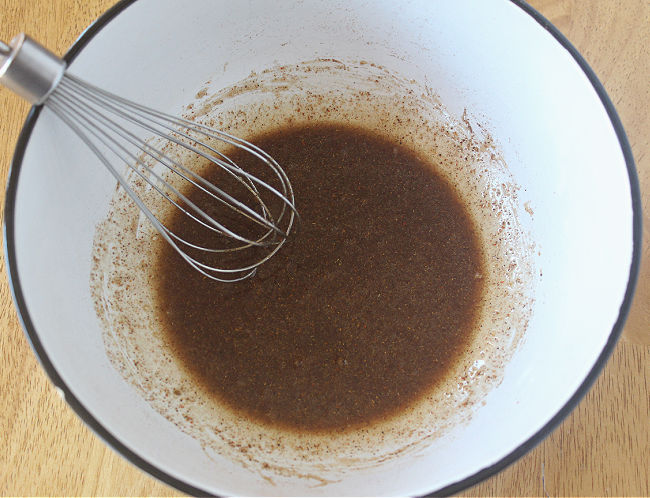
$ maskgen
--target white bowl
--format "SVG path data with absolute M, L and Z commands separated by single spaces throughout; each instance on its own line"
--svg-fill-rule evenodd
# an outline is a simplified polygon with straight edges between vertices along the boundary
M 541 249 L 538 263 L 545 273 L 536 290 L 535 308 L 524 340 L 507 367 L 502 381 L 471 419 L 425 451 L 345 476 L 338 482 L 315 487 L 297 477 L 278 488 L 243 467 L 209 457 L 196 442 L 159 415 L 115 372 L 106 356 L 89 288 L 92 243 L 95 227 L 105 214 L 115 184 L 94 156 L 50 114 L 32 108 L 19 140 L 8 184 L 5 217 L 5 249 L 15 302 L 24 328 L 41 363 L 70 406 L 102 438 L 132 463 L 176 488 L 192 494 L 375 495 L 454 493 L 503 469 L 539 442 L 572 410 L 592 384 L 613 349 L 630 306 L 640 260 L 641 220 L 640 194 L 630 147 L 610 99 L 585 61 L 554 27 L 523 2 L 502 0 L 382 1 L 233 2 L 224 0 L 123 0 L 105 14 L 82 35 L 65 57 L 74 73 L 114 92 L 177 115 L 206 80 L 223 87 L 277 62 L 290 63 L 324 57 L 362 57 L 429 85 L 451 112 L 460 118 L 464 108 L 486 119 L 490 132 L 502 146 L 509 169 L 535 213 L 527 228 Z

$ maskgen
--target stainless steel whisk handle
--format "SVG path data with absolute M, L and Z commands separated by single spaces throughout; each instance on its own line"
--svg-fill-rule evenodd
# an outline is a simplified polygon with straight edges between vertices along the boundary
M 66 62 L 23 33 L 14 37 L 8 45 L 0 42 L 0 83 L 35 105 L 42 104 L 54 90 L 62 78 L 66 68 Z
M 249 277 L 284 245 L 297 217 L 292 187 L 286 174 L 274 159 L 253 144 L 200 123 L 172 116 L 115 95 L 71 75 L 66 70 L 66 63 L 26 35 L 20 34 L 7 45 L 0 42 L 0 83 L 35 105 L 43 104 L 77 135 L 92 150 L 165 240 L 195 269 L 207 277 L 219 282 L 235 282 Z M 161 222 L 139 195 L 134 182 L 142 183 L 183 214 L 188 221 L 214 238 L 208 242 L 198 242 L 179 236 Z M 170 151 L 180 147 L 180 158 L 189 155 L 220 169 L 224 179 L 234 183 L 234 192 L 208 181 L 183 165 L 175 153 Z M 200 190 L 205 202 L 223 207 L 227 215 L 224 222 L 215 219 L 183 193 L 183 187 L 191 187 Z M 222 146 L 242 150 L 264 176 L 260 178 L 246 171 L 223 153 Z M 242 255 L 241 261 L 230 257 L 236 250 Z M 156 145 L 159 139 L 164 141 L 165 147 Z

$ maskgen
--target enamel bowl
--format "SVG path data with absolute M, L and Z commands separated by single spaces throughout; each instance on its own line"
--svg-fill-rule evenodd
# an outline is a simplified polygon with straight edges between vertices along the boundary
M 535 307 L 524 340 L 507 366 L 502 382 L 491 392 L 473 418 L 424 451 L 347 475 L 339 481 L 317 486 L 296 476 L 279 487 L 241 466 L 210 457 L 199 444 L 153 410 L 113 369 L 105 353 L 88 285 L 94 229 L 105 214 L 115 183 L 90 151 L 50 113 L 33 108 L 20 135 L 8 185 L 5 218 L 5 248 L 14 299 L 26 333 L 43 366 L 67 402 L 98 435 L 133 464 L 170 485 L 190 494 L 287 495 L 397 495 L 457 492 L 503 469 L 538 443 L 576 406 L 602 369 L 619 336 L 631 302 L 640 256 L 640 195 L 630 147 L 610 99 L 586 62 L 554 27 L 523 2 L 502 0 L 320 1 L 245 2 L 220 0 L 122 0 L 82 34 L 66 56 L 72 72 L 113 92 L 176 115 L 209 78 L 217 86 L 227 86 L 267 66 L 332 57 L 365 58 L 412 79 L 427 82 L 451 112 L 460 118 L 465 108 L 487 119 L 492 136 L 501 143 L 509 169 L 536 213 L 526 226 L 541 249 L 538 262 L 545 273 L 536 290 Z

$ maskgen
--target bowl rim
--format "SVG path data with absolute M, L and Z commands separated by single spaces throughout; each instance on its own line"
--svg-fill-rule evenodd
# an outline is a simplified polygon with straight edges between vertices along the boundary
M 631 148 L 618 114 L 603 85 L 587 62 L 567 38 L 547 19 L 523 0 L 506 0 L 518 7 L 540 25 L 570 54 L 591 83 L 607 113 L 618 139 L 626 164 L 630 187 L 633 217 L 633 250 L 627 286 L 618 316 L 606 343 L 588 374 L 572 396 L 550 420 L 524 442 L 498 461 L 469 476 L 430 493 L 425 496 L 443 496 L 455 494 L 482 481 L 506 468 L 532 449 L 554 430 L 560 423 L 578 404 L 590 389 L 611 355 L 620 336 L 632 303 L 635 288 L 639 274 L 642 246 L 642 203 L 638 177 Z M 33 106 L 22 127 L 11 163 L 7 182 L 3 225 L 4 249 L 9 284 L 19 320 L 34 353 L 57 390 L 68 404 L 90 429 L 109 446 L 132 464 L 159 480 L 185 493 L 197 496 L 214 496 L 207 492 L 171 475 L 145 459 L 129 448 L 97 420 L 75 396 L 63 380 L 49 359 L 31 319 L 23 294 L 17 267 L 14 218 L 17 187 L 23 159 L 34 126 L 40 114 L 41 106 Z M 72 62 L 92 39 L 115 18 L 138 0 L 119 0 L 84 30 L 62 58 L 68 63 Z

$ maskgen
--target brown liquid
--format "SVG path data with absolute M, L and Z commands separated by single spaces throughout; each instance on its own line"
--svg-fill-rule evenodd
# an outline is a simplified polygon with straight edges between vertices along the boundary
M 238 284 L 218 284 L 203 278 L 166 245 L 160 255 L 157 287 L 164 329 L 174 352 L 193 378 L 222 402 L 256 420 L 289 429 L 320 431 L 357 427 L 399 413 L 440 382 L 470 344 L 482 294 L 481 272 L 482 260 L 478 239 L 469 217 L 453 189 L 435 172 L 434 167 L 396 143 L 351 127 L 318 125 L 308 127 L 284 129 L 251 140 L 281 163 L 292 183 L 302 221 L 297 233 L 253 278 Z M 179 215 L 168 222 L 173 231 L 198 241 L 184 218 Z M 244 159 L 231 154 L 237 163 Z

